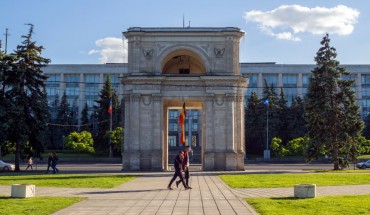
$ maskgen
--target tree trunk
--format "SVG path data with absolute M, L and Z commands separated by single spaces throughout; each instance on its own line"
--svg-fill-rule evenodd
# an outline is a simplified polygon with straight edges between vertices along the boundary
M 338 152 L 338 148 L 336 145 L 333 151 L 333 158 L 332 156 L 334 163 L 334 170 L 339 170 L 339 165 Z
M 20 171 L 20 149 L 21 141 L 20 139 L 17 143 L 16 141 L 16 145 L 15 158 L 15 170 L 16 172 Z

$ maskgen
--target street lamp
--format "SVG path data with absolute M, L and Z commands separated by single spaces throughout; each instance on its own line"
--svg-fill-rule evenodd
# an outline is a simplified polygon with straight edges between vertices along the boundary
M 269 147 L 269 121 L 268 123 L 269 115 L 268 113 L 269 109 L 269 102 L 268 98 L 264 101 L 264 105 L 266 105 L 266 114 L 267 112 L 266 117 L 266 150 L 264 150 L 264 159 L 270 159 L 270 151 L 268 145 Z

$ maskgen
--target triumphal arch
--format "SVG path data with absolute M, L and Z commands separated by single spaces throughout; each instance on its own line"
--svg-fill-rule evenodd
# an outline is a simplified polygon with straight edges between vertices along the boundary
M 168 124 L 168 110 L 172 108 L 180 109 L 185 102 L 186 108 L 197 109 L 202 111 L 201 138 L 202 142 L 201 157 L 202 170 L 244 170 L 244 113 L 243 102 L 247 79 L 241 75 L 239 65 L 239 43 L 244 34 L 240 29 L 232 27 L 218 28 L 148 28 L 133 27 L 122 33 L 128 41 L 128 72 L 122 80 L 124 85 L 125 121 L 124 119 L 125 137 L 122 165 L 124 170 L 168 170 L 172 165 L 173 161 L 168 159 L 168 140 L 167 136 Z

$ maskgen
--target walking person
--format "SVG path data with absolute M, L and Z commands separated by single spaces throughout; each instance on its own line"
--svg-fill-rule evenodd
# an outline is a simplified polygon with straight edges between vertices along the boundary
M 48 160 L 48 164 L 46 172 L 47 175 L 49 172 L 50 167 L 52 167 L 53 171 L 54 169 L 52 165 L 52 162 L 53 158 L 52 153 L 49 153 Z
M 56 167 L 58 163 L 58 157 L 54 151 L 52 154 L 52 164 L 53 172 L 54 174 L 59 172 L 59 169 Z
M 182 170 L 183 172 L 183 151 L 179 151 L 177 156 L 176 157 L 174 161 L 174 165 L 175 171 L 174 175 L 169 184 L 167 188 L 170 190 L 172 190 L 171 186 L 172 184 L 176 179 L 178 176 L 180 179 L 180 180 L 185 188 L 185 190 L 187 190 L 189 189 L 186 185 L 184 181 L 183 175 Z
M 189 187 L 187 188 L 192 189 L 189 185 L 189 176 L 190 178 L 189 171 L 189 158 L 190 146 L 186 146 L 184 151 L 183 152 L 183 170 L 185 173 L 185 181 L 186 187 Z M 176 181 L 176 185 L 178 188 L 178 186 L 181 182 L 180 180 L 178 181 Z
M 28 159 L 27 164 L 28 162 L 28 165 L 26 169 L 27 171 L 30 166 L 32 171 L 33 169 L 33 163 L 32 156 L 29 156 Z

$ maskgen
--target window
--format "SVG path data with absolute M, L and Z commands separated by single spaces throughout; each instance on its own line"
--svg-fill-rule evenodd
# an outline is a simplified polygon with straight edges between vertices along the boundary
M 252 74 L 248 76 L 249 80 L 247 91 L 246 89 L 245 94 L 248 98 L 250 96 L 252 92 L 257 92 L 257 76 L 258 78 L 257 74 Z
M 178 115 L 178 110 L 169 110 L 169 118 L 172 119 L 177 119 Z
M 190 69 L 179 69 L 179 74 L 190 74 Z
M 169 125 L 169 131 L 177 131 L 178 127 L 178 123 L 176 122 L 177 123 L 170 122 Z
M 168 143 L 170 147 L 176 147 L 177 145 L 176 136 L 168 136 Z
M 267 75 L 263 75 L 263 79 L 266 79 L 268 85 L 270 86 L 272 85 L 275 89 L 277 86 L 277 82 L 278 78 L 277 74 L 265 74 Z

